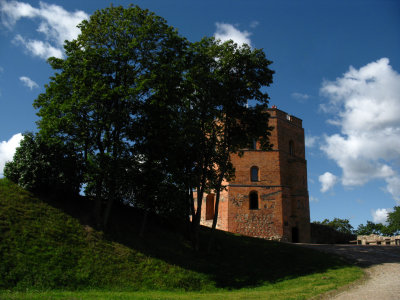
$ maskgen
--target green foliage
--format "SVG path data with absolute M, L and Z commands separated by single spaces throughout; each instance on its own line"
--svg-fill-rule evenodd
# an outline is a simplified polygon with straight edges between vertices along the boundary
M 50 58 L 49 63 L 56 72 L 42 94 L 34 102 L 34 107 L 38 109 L 40 142 L 61 151 L 73 151 L 73 156 L 66 152 L 67 157 L 75 160 L 73 164 L 80 176 L 74 176 L 74 186 L 86 186 L 85 194 L 96 199 L 95 215 L 98 225 L 107 224 L 113 202 L 128 203 L 152 212 L 171 214 L 187 219 L 192 213 L 195 227 L 198 232 L 202 194 L 211 189 L 221 191 L 223 180 L 234 177 L 234 170 L 230 161 L 230 155 L 250 146 L 255 138 L 259 140 L 263 149 L 267 149 L 269 132 L 267 108 L 268 96 L 264 89 L 272 83 L 273 72 L 269 68 L 270 63 L 261 49 L 252 49 L 247 45 L 239 46 L 231 41 L 223 43 L 212 38 L 204 38 L 199 42 L 191 43 L 182 37 L 159 16 L 135 6 L 127 8 L 113 6 L 95 12 L 91 17 L 80 24 L 81 34 L 74 40 L 65 42 L 66 59 Z M 53 163 L 47 149 L 38 147 L 38 155 L 44 155 L 54 170 L 40 173 L 41 183 L 34 185 L 53 186 L 52 176 L 64 172 L 63 167 Z M 16 173 L 31 172 L 32 167 L 27 160 L 10 166 L 8 176 L 32 190 Z M 192 194 L 194 188 L 197 192 L 198 209 L 195 215 Z M 248 109 L 246 102 L 253 99 L 259 104 Z M 176 196 L 164 197 L 172 193 Z
M 366 225 L 362 224 L 359 225 L 356 231 L 357 235 L 365 235 L 376 234 L 386 236 L 391 236 L 400 234 L 400 206 L 394 206 L 393 211 L 388 213 L 387 221 L 387 225 L 380 223 L 375 223 L 371 221 L 367 221 Z
M 329 274 L 334 278 L 340 278 L 343 274 L 338 273 L 343 270 L 348 270 L 348 265 L 336 257 L 292 245 L 233 235 L 225 232 L 218 232 L 217 250 L 209 255 L 189 251 L 187 241 L 178 234 L 161 227 L 155 227 L 145 241 L 129 228 L 124 227 L 111 237 L 88 226 L 81 225 L 78 220 L 43 202 L 6 179 L 0 179 L 0 262 L 0 289 L 33 290 L 61 289 L 65 290 L 88 289 L 95 289 L 119 291 L 156 290 L 218 292 L 235 289 L 250 288 L 271 289 L 283 281 L 289 281 L 288 285 L 293 285 L 293 281 L 315 280 Z M 359 274 L 358 270 L 353 268 L 351 274 Z M 201 232 L 201 239 L 206 236 L 208 232 Z M 120 223 L 122 216 L 117 216 Z
M 148 11 L 135 7 L 111 7 L 95 12 L 88 21 L 84 21 L 79 25 L 81 32 L 77 39 L 65 44 L 66 59 L 49 58 L 49 62 L 53 69 L 58 71 L 46 87 L 46 91 L 35 100 L 34 107 L 39 109 L 38 115 L 40 119 L 38 123 L 41 135 L 50 140 L 54 140 L 61 144 L 72 145 L 83 162 L 82 169 L 84 176 L 82 183 L 87 187 L 87 193 L 97 199 L 96 217 L 106 225 L 113 201 L 138 203 L 144 200 L 135 193 L 144 188 L 134 181 L 143 169 L 139 167 L 142 161 L 156 159 L 139 147 L 143 140 L 154 140 L 160 137 L 156 132 L 162 126 L 146 128 L 146 112 L 153 103 L 161 99 L 167 103 L 180 96 L 177 90 L 181 76 L 181 68 L 177 67 L 185 42 L 183 38 L 179 37 L 174 29 L 166 24 L 165 20 Z M 163 117 L 157 111 L 151 110 L 152 118 Z M 153 149 L 162 149 L 157 146 L 153 144 Z M 126 188 L 137 184 L 133 189 Z M 148 195 L 148 199 L 152 199 L 152 195 Z M 161 122 L 164 126 L 169 123 Z
M 186 177 L 184 182 L 187 191 L 197 190 L 197 209 L 196 213 L 192 202 L 192 207 L 194 239 L 199 225 L 203 193 L 213 190 L 217 191 L 216 212 L 218 208 L 219 192 L 222 188 L 223 179 L 229 180 L 235 175 L 230 159 L 230 155 L 250 146 L 254 139 L 260 139 L 263 149 L 269 148 L 268 137 L 270 129 L 268 125 L 268 115 L 265 111 L 268 103 L 268 94 L 261 88 L 271 85 L 273 72 L 269 68 L 271 62 L 267 60 L 263 51 L 256 49 L 252 49 L 247 45 L 239 46 L 231 41 L 223 43 L 212 38 L 204 38 L 200 41 L 189 45 L 188 50 L 189 67 L 184 77 L 185 99 L 186 103 L 182 106 L 181 123 L 181 134 L 177 135 L 179 147 L 189 155 L 181 155 L 187 158 L 182 172 Z M 247 108 L 247 100 L 258 100 L 258 106 Z
M 59 194 L 67 197 L 79 194 L 81 181 L 81 177 L 79 169 L 79 160 L 74 149 L 65 144 L 55 143 L 51 144 L 40 136 L 32 133 L 26 133 L 24 137 L 16 151 L 12 162 L 7 162 L 4 171 L 5 177 L 17 183 L 22 187 L 30 191 L 41 194 Z
M 331 222 L 329 219 L 325 219 L 321 222 L 316 221 L 316 222 L 313 223 L 325 225 L 329 226 L 333 228 L 337 231 L 346 234 L 352 234 L 354 233 L 354 229 L 352 225 L 350 223 L 348 219 L 346 219 L 334 218 Z
M 400 234 L 400 206 L 395 206 L 393 209 L 393 211 L 388 213 L 388 219 L 387 217 L 388 225 L 388 233 L 389 231 L 392 235 L 399 234 Z
M 374 223 L 368 220 L 366 225 L 362 224 L 359 225 L 356 231 L 357 235 L 365 235 L 376 234 L 380 235 L 385 234 L 383 233 L 387 231 L 384 229 L 388 229 L 383 224 L 379 223 Z

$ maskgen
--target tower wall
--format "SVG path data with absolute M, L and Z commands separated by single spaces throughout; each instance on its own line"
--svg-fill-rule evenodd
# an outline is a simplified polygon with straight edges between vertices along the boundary
M 310 229 L 309 204 L 307 184 L 307 175 L 305 155 L 304 133 L 301 120 L 275 108 L 267 110 L 270 114 L 269 125 L 274 128 L 271 133 L 270 141 L 273 146 L 271 151 L 263 151 L 258 148 L 244 150 L 243 156 L 234 155 L 230 156 L 235 169 L 235 179 L 228 183 L 227 191 L 222 192 L 221 198 L 217 228 L 245 235 L 269 239 L 298 242 L 310 242 Z M 205 219 L 207 201 L 206 196 L 203 200 L 202 224 L 210 226 L 210 221 Z M 254 180 L 255 171 L 251 169 L 257 168 L 257 180 Z M 255 198 L 257 194 L 257 204 Z

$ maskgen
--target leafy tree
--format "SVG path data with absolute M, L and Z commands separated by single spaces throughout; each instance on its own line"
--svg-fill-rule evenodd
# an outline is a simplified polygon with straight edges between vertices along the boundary
M 98 224 L 106 225 L 114 201 L 121 201 L 122 195 L 118 192 L 123 190 L 122 186 L 126 184 L 130 167 L 126 163 L 133 156 L 138 157 L 136 145 L 149 137 L 142 123 L 145 106 L 152 101 L 173 94 L 174 88 L 167 85 L 174 80 L 174 60 L 178 60 L 185 42 L 163 19 L 146 10 L 135 7 L 112 7 L 95 12 L 88 21 L 84 21 L 79 25 L 81 32 L 77 39 L 65 44 L 66 59 L 49 58 L 49 64 L 58 71 L 46 87 L 46 92 L 39 96 L 33 104 L 38 110 L 40 133 L 47 139 L 73 146 L 84 162 L 82 170 L 89 193 L 96 199 L 96 215 Z
M 143 208 L 147 212 L 153 212 L 188 217 L 192 215 L 192 236 L 194 247 L 198 249 L 198 235 L 203 194 L 212 190 L 217 192 L 216 211 L 213 228 L 216 224 L 220 191 L 224 189 L 223 181 L 234 177 L 234 170 L 230 161 L 230 155 L 250 146 L 258 138 L 263 149 L 267 149 L 269 132 L 267 108 L 268 96 L 263 88 L 271 84 L 273 72 L 269 68 L 271 62 L 267 60 L 263 51 L 245 45 L 240 47 L 231 41 L 223 43 L 207 37 L 196 43 L 189 43 L 161 18 L 138 7 L 111 7 L 94 13 L 89 20 L 80 24 L 81 33 L 76 40 L 65 43 L 66 59 L 49 58 L 49 63 L 57 72 L 46 87 L 46 91 L 35 100 L 34 107 L 38 109 L 40 136 L 46 143 L 73 151 L 80 176 L 75 178 L 85 187 L 85 193 L 95 199 L 95 214 L 98 225 L 106 226 L 113 202 L 119 201 Z M 258 105 L 248 108 L 247 100 L 256 100 Z M 196 191 L 196 210 L 193 190 Z
M 388 213 L 387 221 L 387 225 L 379 223 L 375 223 L 368 220 L 366 225 L 362 224 L 359 225 L 356 231 L 357 235 L 365 235 L 376 234 L 380 235 L 389 236 L 400 234 L 400 207 L 395 205 L 392 212 Z
M 355 232 L 358 234 L 356 235 L 365 235 L 376 234 L 381 235 L 385 231 L 384 227 L 386 227 L 384 225 L 379 223 L 375 223 L 371 221 L 367 221 L 366 225 L 362 224 L 360 224 Z
M 392 235 L 399 234 L 400 234 L 400 206 L 395 206 L 393 209 L 393 211 L 388 213 L 388 219 L 387 217 L 388 225 L 388 230 Z
M 190 199 L 193 215 L 192 230 L 196 249 L 198 240 L 197 236 L 201 215 L 202 198 L 206 191 L 214 190 L 216 194 L 215 212 L 213 226 L 214 230 L 217 222 L 220 192 L 223 188 L 222 183 L 224 179 L 228 180 L 234 176 L 234 171 L 229 156 L 251 146 L 254 139 L 259 139 L 263 149 L 267 149 L 269 145 L 268 140 L 269 133 L 267 108 L 268 96 L 261 88 L 271 84 L 273 71 L 268 68 L 271 62 L 267 60 L 263 51 L 258 49 L 251 49 L 248 45 L 240 46 L 231 41 L 222 43 L 212 38 L 204 38 L 199 42 L 191 44 L 189 48 L 190 65 L 185 77 L 188 99 L 185 114 L 190 119 L 188 122 L 189 126 L 183 127 L 189 130 L 183 135 L 190 140 L 189 157 L 193 158 L 189 175 L 191 177 L 189 191 L 194 188 L 197 193 L 196 212 L 193 205 L 194 198 Z M 259 105 L 250 108 L 246 106 L 249 99 L 257 100 Z
M 13 161 L 7 162 L 4 171 L 5 177 L 17 183 L 24 188 L 33 192 L 47 195 L 52 194 L 56 194 L 60 197 L 75 196 L 79 193 L 82 176 L 80 172 L 80 161 L 76 154 L 75 150 L 68 145 L 56 143 L 50 144 L 39 135 L 35 135 L 32 133 L 26 133 L 15 153 Z
M 354 233 L 354 229 L 352 225 L 350 223 L 348 219 L 346 219 L 334 218 L 331 222 L 329 219 L 325 219 L 321 222 L 315 222 L 315 223 L 329 226 L 333 228 L 337 231 L 346 234 L 352 234 Z

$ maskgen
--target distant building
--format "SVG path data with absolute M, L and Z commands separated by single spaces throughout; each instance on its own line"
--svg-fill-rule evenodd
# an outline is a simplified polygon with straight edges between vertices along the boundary
M 274 128 L 270 137 L 270 141 L 273 146 L 271 151 L 261 151 L 256 143 L 253 149 L 244 150 L 244 156 L 232 155 L 232 161 L 236 171 L 236 178 L 227 184 L 227 190 L 221 193 L 217 229 L 250 236 L 268 239 L 295 242 L 310 242 L 310 224 L 309 199 L 307 185 L 307 172 L 305 154 L 304 130 L 302 126 L 302 120 L 286 113 L 274 107 L 268 109 L 270 116 L 269 125 Z M 211 226 L 214 214 L 215 194 L 207 194 L 203 200 L 201 225 Z
M 358 235 L 357 238 L 357 244 L 360 245 L 400 245 L 400 235 L 394 236 L 388 237 L 390 236 L 382 236 L 374 234 L 369 234 L 371 235 Z

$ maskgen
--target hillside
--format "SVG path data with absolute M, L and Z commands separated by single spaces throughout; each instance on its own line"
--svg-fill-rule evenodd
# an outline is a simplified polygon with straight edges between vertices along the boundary
M 138 236 L 137 224 L 140 216 L 134 214 L 125 216 L 116 208 L 119 215 L 114 216 L 112 230 L 107 233 L 98 232 L 83 222 L 60 209 L 38 198 L 5 179 L 0 179 L 0 290 L 24 291 L 28 289 L 41 290 L 51 289 L 64 290 L 100 290 L 139 291 L 157 290 L 214 292 L 252 288 L 264 290 L 290 281 L 292 286 L 302 285 L 296 295 L 313 295 L 344 284 L 361 276 L 361 271 L 338 258 L 292 245 L 235 235 L 223 232 L 217 232 L 214 252 L 208 255 L 201 251 L 197 254 L 191 250 L 190 244 L 181 234 L 156 220 L 151 220 L 144 238 Z M 205 245 L 208 231 L 204 227 L 202 237 Z

